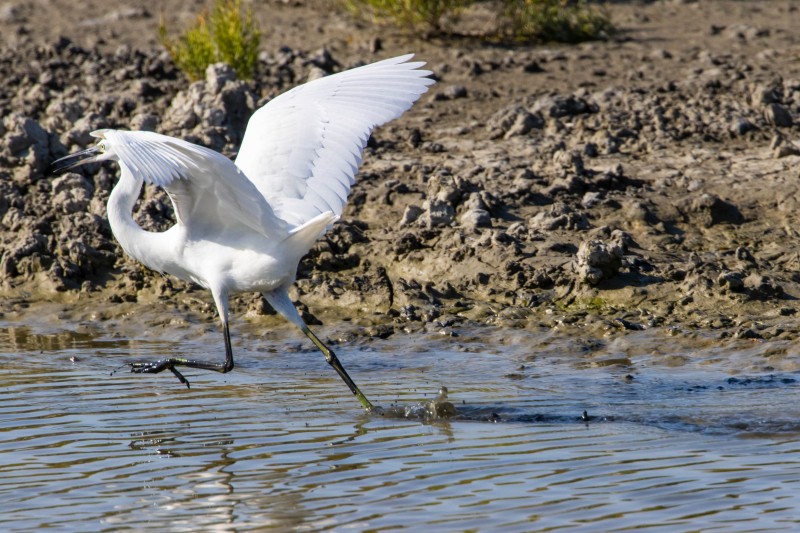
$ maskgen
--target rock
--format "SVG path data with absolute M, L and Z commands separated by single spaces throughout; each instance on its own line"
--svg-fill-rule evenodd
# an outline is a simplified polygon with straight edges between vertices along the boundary
M 573 264 L 574 269 L 580 281 L 592 285 L 596 285 L 601 281 L 615 276 L 621 266 L 624 253 L 622 247 L 616 244 L 608 244 L 599 240 L 589 240 L 581 242 Z
M 464 188 L 469 185 L 461 178 L 453 176 L 448 170 L 442 170 L 431 176 L 428 180 L 426 194 L 427 198 L 434 198 L 441 202 L 445 202 L 455 207 L 460 201 L 464 193 Z
M 49 139 L 48 133 L 43 129 L 39 123 L 32 119 L 18 114 L 12 114 L 4 120 L 4 130 L 7 132 L 4 139 L 4 149 L 11 155 L 15 157 L 24 157 L 24 152 L 33 146 L 39 149 L 47 150 Z
M 744 280 L 744 286 L 750 293 L 752 297 L 761 299 L 774 298 L 783 296 L 784 290 L 782 287 L 769 277 L 761 274 L 754 273 L 747 276 Z
M 367 49 L 373 54 L 378 52 L 382 50 L 383 46 L 382 41 L 379 37 L 373 37 L 368 40 Z
M 511 105 L 500 110 L 490 117 L 486 124 L 486 128 L 489 133 L 490 138 L 495 139 L 502 137 L 507 139 L 516 136 L 525 135 L 535 128 L 543 128 L 544 122 L 540 117 L 533 114 L 523 107 L 519 105 Z
M 65 214 L 72 214 L 86 211 L 91 200 L 94 187 L 91 181 L 80 174 L 74 173 L 68 173 L 53 180 L 52 184 L 54 196 L 52 201 L 59 211 Z
M 541 66 L 539 62 L 535 60 L 530 60 L 524 64 L 521 68 L 522 71 L 526 73 L 540 73 L 545 71 Z
M 195 111 L 195 105 L 200 103 L 203 97 L 204 85 L 202 82 L 195 82 L 185 91 L 179 92 L 173 99 L 165 114 L 165 125 L 168 129 L 189 130 L 193 129 L 198 124 L 199 120 L 198 114 Z
M 135 99 L 151 99 L 160 94 L 161 94 L 161 90 L 154 84 L 147 80 L 140 79 L 135 81 L 131 84 L 129 96 Z
M 74 148 L 90 146 L 96 142 L 95 138 L 91 136 L 91 132 L 104 128 L 109 126 L 106 117 L 96 113 L 90 113 L 76 120 L 73 126 L 62 137 L 62 141 L 65 146 Z
M 485 193 L 480 193 L 474 192 L 469 194 L 467 198 L 463 203 L 464 208 L 467 210 L 487 210 L 487 204 L 484 200 Z
M 747 328 L 742 326 L 734 333 L 734 338 L 741 339 L 751 339 L 749 340 L 757 339 L 761 339 L 762 337 L 760 334 L 751 328 Z
M 0 274 L 7 277 L 12 277 L 16 275 L 23 275 L 31 273 L 38 270 L 38 264 L 40 264 L 41 256 L 46 253 L 48 242 L 46 236 L 30 228 L 24 228 L 16 236 L 13 242 L 7 245 L 0 261 Z M 34 256 L 39 259 L 31 261 Z
M 514 121 L 505 133 L 504 138 L 507 139 L 512 137 L 525 135 L 535 128 L 541 128 L 543 124 L 541 120 L 536 116 L 526 112 L 517 115 Z
M 467 88 L 462 85 L 449 85 L 442 90 L 440 94 L 442 94 L 445 98 L 450 100 L 454 99 L 465 98 L 468 96 Z
M 631 222 L 636 222 L 642 224 L 645 228 L 659 222 L 657 218 L 648 205 L 640 201 L 631 201 L 625 203 L 623 207 L 625 215 L 625 219 Z
M 7 131 L 0 151 L 17 160 L 16 166 L 13 170 L 13 181 L 19 184 L 28 184 L 43 178 L 51 161 L 54 159 L 51 153 L 51 136 L 36 121 L 15 113 L 7 117 L 4 122 L 4 126 Z M 56 138 L 54 148 L 64 150 Z
M 774 158 L 782 158 L 792 156 L 800 156 L 800 147 L 792 143 L 784 143 L 774 148 L 773 152 Z
M 340 65 L 333 57 L 328 49 L 323 47 L 311 53 L 310 53 L 306 61 L 307 64 L 311 64 L 320 69 L 326 74 L 333 73 L 336 68 L 340 66 Z
M 561 202 L 557 202 L 551 206 L 548 210 L 540 212 L 530 219 L 529 224 L 529 228 L 545 232 L 557 229 L 580 230 L 588 229 L 590 226 L 585 214 L 576 212 L 566 204 Z
M 474 208 L 466 211 L 460 218 L 460 225 L 466 229 L 474 231 L 475 230 L 482 227 L 492 227 L 491 218 L 487 210 Z
M 733 24 L 727 27 L 723 32 L 726 37 L 733 40 L 744 41 L 748 41 L 769 35 L 769 30 L 757 28 L 747 24 L 741 23 Z
M 213 94 L 219 94 L 226 83 L 234 81 L 237 79 L 234 69 L 229 65 L 225 63 L 215 63 L 210 65 L 206 68 L 205 75 L 206 86 L 209 92 Z
M 740 246 L 735 250 L 735 256 L 738 261 L 746 268 L 753 267 L 757 267 L 757 261 L 749 250 L 746 247 Z
M 586 191 L 587 185 L 585 181 L 581 178 L 572 174 L 568 174 L 565 176 L 560 178 L 554 179 L 552 183 L 544 191 L 547 196 L 555 196 L 567 194 L 570 195 L 581 195 Z M 567 171 L 570 169 L 562 169 L 562 172 Z
M 622 251 L 623 255 L 627 253 L 629 248 L 638 246 L 631 235 L 624 231 L 617 229 L 613 229 L 607 242 L 613 247 L 615 247 Z M 607 227 L 602 228 L 607 230 Z
M 18 24 L 26 22 L 26 18 L 23 14 L 22 11 L 18 5 L 14 5 L 14 3 L 9 2 L 0 6 L 0 22 L 8 24 Z
M 409 225 L 416 221 L 423 214 L 425 210 L 417 205 L 408 205 L 405 210 L 399 225 L 402 227 Z
M 758 85 L 753 88 L 750 94 L 752 104 L 757 107 L 764 107 L 772 103 L 779 103 L 781 100 L 777 87 L 773 85 Z
M 773 126 L 785 128 L 793 126 L 793 118 L 787 108 L 777 103 L 770 103 L 765 108 L 764 112 L 766 121 Z
M 596 191 L 587 191 L 584 195 L 581 200 L 581 206 L 586 209 L 592 208 L 596 205 L 602 200 L 602 194 Z
M 608 130 L 599 130 L 593 135 L 591 140 L 593 145 L 603 154 L 614 154 L 619 152 L 621 142 L 619 138 L 613 135 Z
M 255 108 L 255 97 L 246 83 L 235 79 L 235 75 L 230 67 L 221 62 L 207 67 L 207 80 L 194 83 L 174 97 L 164 116 L 162 127 L 166 131 L 179 130 L 184 138 L 190 133 L 199 138 L 199 142 L 219 151 L 235 149 L 240 142 L 248 120 Z
M 656 48 L 650 52 L 649 57 L 653 59 L 657 59 L 661 60 L 672 59 L 673 57 L 672 53 L 665 49 L 660 48 Z
M 737 272 L 732 272 L 726 271 L 721 273 L 720 273 L 717 279 L 717 284 L 721 287 L 726 288 L 733 292 L 741 292 L 744 288 L 744 281 L 742 275 Z
M 405 254 L 423 248 L 422 240 L 416 234 L 409 232 L 405 232 L 393 244 L 393 252 L 398 255 Z
M 579 175 L 583 174 L 585 169 L 583 159 L 577 150 L 558 150 L 553 156 L 553 163 L 561 168 L 572 171 L 574 173 Z
M 736 136 L 740 136 L 745 134 L 757 128 L 755 125 L 747 119 L 743 117 L 736 117 L 731 123 L 730 130 L 732 134 Z
M 312 65 L 308 70 L 307 77 L 306 75 L 305 83 L 319 79 L 320 79 L 330 74 L 318 66 Z
M 429 228 L 434 228 L 448 225 L 452 223 L 455 217 L 455 212 L 450 203 L 436 198 L 425 201 L 423 205 L 424 212 L 419 219 Z
M 158 117 L 149 113 L 139 113 L 132 118 L 130 124 L 130 130 L 155 131 L 158 125 Z
M 702 224 L 706 227 L 710 227 L 717 224 L 723 223 L 740 224 L 744 221 L 744 217 L 736 206 L 711 194 L 705 193 L 692 199 L 689 208 L 691 212 L 698 216 Z
M 531 110 L 534 113 L 541 113 L 552 118 L 570 117 L 582 114 L 595 113 L 598 111 L 597 106 L 589 103 L 585 100 L 574 95 L 560 95 L 553 97 L 546 97 L 538 99 Z
M 770 144 L 770 149 L 772 150 L 774 158 L 780 158 L 797 155 L 800 155 L 800 147 L 791 142 L 786 140 L 784 136 L 779 133 L 772 137 Z

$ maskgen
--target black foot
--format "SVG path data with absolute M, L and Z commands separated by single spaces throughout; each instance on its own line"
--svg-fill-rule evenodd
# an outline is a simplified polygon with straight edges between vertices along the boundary
M 170 370 L 179 380 L 179 381 L 184 384 L 190 389 L 190 385 L 188 381 L 175 367 L 176 364 L 185 364 L 186 361 L 174 359 L 163 359 L 153 362 L 133 362 L 128 364 L 131 366 L 131 372 L 136 373 L 159 373 L 165 370 Z

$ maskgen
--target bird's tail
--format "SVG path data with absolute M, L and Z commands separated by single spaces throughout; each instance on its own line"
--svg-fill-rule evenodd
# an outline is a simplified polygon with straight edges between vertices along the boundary
M 293 253 L 299 258 L 306 254 L 313 245 L 339 217 L 331 211 L 327 211 L 315 217 L 302 225 L 295 228 L 291 231 L 284 241 L 287 245 L 285 249 L 288 253 Z

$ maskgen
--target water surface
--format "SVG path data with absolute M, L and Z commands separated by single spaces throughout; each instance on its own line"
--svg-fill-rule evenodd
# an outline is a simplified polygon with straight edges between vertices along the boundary
M 670 344 L 643 332 L 593 343 L 552 333 L 520 331 L 461 330 L 458 337 L 419 333 L 338 344 L 339 357 L 371 400 L 378 405 L 413 406 L 432 399 L 444 384 L 460 414 L 450 421 L 368 417 L 323 359 L 290 331 L 275 337 L 244 325 L 234 332 L 238 368 L 227 376 L 186 370 L 193 387 L 188 391 L 171 375 L 109 374 L 131 359 L 150 359 L 166 354 L 222 359 L 218 331 L 190 324 L 174 335 L 149 331 L 114 333 L 89 326 L 28 327 L 7 322 L 0 325 L 0 529 L 17 531 L 218 530 L 385 530 L 435 528 L 442 530 L 547 530 L 583 526 L 592 530 L 623 530 L 646 526 L 658 530 L 796 530 L 800 525 L 800 408 L 794 355 L 786 348 L 780 357 L 770 356 L 775 346 L 743 344 L 732 352 L 702 338 Z

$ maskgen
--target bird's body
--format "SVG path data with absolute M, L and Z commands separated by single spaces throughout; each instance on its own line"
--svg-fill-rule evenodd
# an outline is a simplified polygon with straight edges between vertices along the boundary
M 268 292 L 293 283 L 297 263 L 336 216 L 325 213 L 300 226 L 294 228 L 280 219 L 269 217 L 263 225 L 240 221 L 242 209 L 235 198 L 224 200 L 213 191 L 196 192 L 203 187 L 197 183 L 176 180 L 166 188 L 175 205 L 178 222 L 165 232 L 150 232 L 143 229 L 133 220 L 132 211 L 143 184 L 143 179 L 136 176 L 122 160 L 122 177 L 108 199 L 108 216 L 112 230 L 124 251 L 153 270 L 170 274 L 220 294 L 242 292 Z M 140 143 L 146 148 L 144 141 L 183 145 L 182 141 L 153 133 L 102 130 L 97 133 L 113 147 L 126 143 Z M 209 179 L 241 173 L 231 161 L 221 156 L 219 168 L 215 168 Z M 260 199 L 259 193 L 253 187 L 249 200 Z M 268 204 L 257 206 L 263 210 L 269 209 Z M 198 157 L 195 162 L 200 166 L 204 160 Z
M 225 333 L 226 361 L 222 364 L 168 357 L 157 362 L 131 363 L 134 372 L 158 372 L 168 369 L 188 385 L 176 365 L 227 372 L 234 367 L 228 327 L 228 297 L 237 292 L 259 292 L 287 319 L 296 325 L 316 344 L 368 411 L 372 407 L 341 366 L 335 355 L 309 330 L 289 298 L 288 289 L 294 283 L 299 260 L 341 214 L 372 128 L 399 116 L 433 83 L 428 71 L 419 70 L 423 63 L 409 62 L 411 56 L 402 56 L 326 77 L 285 92 L 254 113 L 250 120 L 236 163 L 209 149 L 157 133 L 102 130 L 92 133 L 100 139 L 99 145 L 64 159 L 81 158 L 71 166 L 90 161 L 117 160 L 121 169 L 120 178 L 108 200 L 108 216 L 111 229 L 124 251 L 151 269 L 202 285 L 212 293 Z M 165 232 L 150 232 L 139 227 L 131 214 L 144 182 L 164 187 L 174 205 L 176 224 Z

